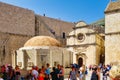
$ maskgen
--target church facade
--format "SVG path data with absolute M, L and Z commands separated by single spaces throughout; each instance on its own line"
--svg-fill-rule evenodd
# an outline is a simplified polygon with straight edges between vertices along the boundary
M 97 64 L 97 65 L 101 63 L 103 64 L 104 62 L 105 53 L 104 40 L 102 35 L 100 34 L 103 32 L 99 32 L 103 30 L 99 30 L 101 29 L 98 25 L 98 27 L 97 26 L 89 25 L 82 21 L 78 22 L 74 28 L 74 30 L 68 34 L 70 35 L 66 37 L 68 38 L 67 40 L 67 44 L 68 50 L 72 51 L 73 53 L 73 62 L 79 64 L 77 65 L 82 66 L 84 64 L 88 66 L 91 65 Z M 97 32 L 97 29 L 95 28 L 99 28 Z

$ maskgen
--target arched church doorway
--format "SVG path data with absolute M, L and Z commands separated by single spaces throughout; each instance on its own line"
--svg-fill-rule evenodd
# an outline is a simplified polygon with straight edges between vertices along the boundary
M 81 67 L 83 64 L 83 58 L 79 57 L 81 58 L 78 58 L 78 65 Z

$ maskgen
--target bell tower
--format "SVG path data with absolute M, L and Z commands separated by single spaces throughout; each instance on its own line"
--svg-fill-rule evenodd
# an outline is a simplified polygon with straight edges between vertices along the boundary
M 112 64 L 120 62 L 120 58 L 119 60 L 120 54 L 120 48 L 119 50 L 120 44 L 120 0 L 109 0 L 111 1 L 108 5 L 105 11 L 105 64 L 107 64 L 114 63 Z

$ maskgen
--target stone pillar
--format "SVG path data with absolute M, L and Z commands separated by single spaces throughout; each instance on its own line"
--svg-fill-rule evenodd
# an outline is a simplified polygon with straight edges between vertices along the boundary
M 50 67 L 54 67 L 54 65 L 52 61 L 52 57 L 53 59 L 51 49 L 49 53 L 50 55 L 50 64 L 49 62 L 50 66 Z
M 73 63 L 77 63 L 76 54 L 74 51 L 73 56 Z
M 13 69 L 17 64 L 16 62 L 17 62 L 16 56 L 17 58 L 17 53 L 13 53 L 11 54 L 12 56 L 12 65 Z

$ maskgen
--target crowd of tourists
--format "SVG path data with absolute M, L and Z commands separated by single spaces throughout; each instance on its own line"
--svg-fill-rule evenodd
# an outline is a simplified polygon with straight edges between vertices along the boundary
M 92 80 L 101 80 L 102 77 L 102 80 L 116 80 L 120 80 L 120 65 L 118 64 L 113 64 L 115 65 L 111 64 L 113 65 L 103 65 L 95 66 L 97 65 L 91 66 L 89 66 L 89 70 L 92 70 L 91 79 Z M 102 75 L 103 76 L 100 75 L 101 73 Z M 109 78 L 110 79 L 108 79 L 108 78 Z
M 27 70 L 27 75 L 26 75 L 23 77 L 21 76 L 22 74 L 20 69 L 19 66 L 16 66 L 14 70 L 13 67 L 10 65 L 2 65 L 0 69 L 0 80 L 51 80 L 49 79 L 54 80 L 64 80 L 64 68 L 63 66 L 58 64 L 57 67 L 54 67 L 51 69 L 49 64 L 47 62 L 46 66 L 41 66 L 43 67 L 39 68 L 36 66 L 32 66 L 32 69 L 28 71 Z M 71 66 L 71 70 L 68 77 L 68 80 L 77 80 L 78 74 L 78 73 L 80 74 L 79 79 L 82 80 L 83 76 L 82 74 L 83 70 L 81 67 L 79 71 L 79 66 L 76 64 L 72 64 Z
M 22 74 L 20 69 L 19 66 L 16 66 L 14 70 L 11 65 L 5 65 L 1 66 L 0 71 L 0 80 L 64 80 L 64 74 L 65 76 L 64 72 L 65 74 L 64 68 L 63 66 L 58 64 L 57 67 L 50 68 L 50 66 L 47 62 L 46 66 L 41 66 L 43 67 L 39 68 L 36 66 L 32 66 L 32 69 L 28 71 L 27 75 L 23 77 L 20 75 Z M 70 66 L 71 69 L 68 75 L 68 80 L 88 80 L 84 78 L 88 75 L 89 71 L 91 75 L 91 76 L 90 80 L 100 80 L 101 76 L 102 78 L 102 80 L 107 80 L 107 77 L 111 77 L 109 75 L 109 71 L 111 70 L 111 66 L 109 65 L 98 65 L 100 66 L 95 65 L 91 65 L 88 67 L 87 67 L 84 65 L 80 67 L 76 64 L 71 64 L 71 68 Z M 102 75 L 102 76 L 100 75 L 101 73 Z M 113 80 L 115 80 L 114 78 Z
M 19 66 L 16 66 L 14 70 L 11 65 L 5 65 L 1 66 L 0 71 L 0 80 L 50 80 L 50 78 L 53 80 L 64 80 L 64 71 L 63 66 L 58 64 L 56 69 L 56 67 L 53 67 L 51 72 L 50 67 L 50 66 L 47 62 L 46 66 L 41 66 L 43 67 L 39 68 L 36 66 L 32 66 L 32 69 L 28 71 L 27 75 L 23 77 L 21 77 L 21 72 Z
M 20 80 L 20 74 L 21 76 L 20 70 L 18 66 L 14 67 L 16 68 L 14 70 L 11 65 L 7 64 L 9 65 L 2 65 L 0 69 L 0 80 Z
M 50 69 L 50 65 L 48 64 L 47 63 L 45 68 L 43 65 L 41 69 L 38 69 L 35 65 L 33 68 L 31 72 L 30 71 L 30 75 L 27 76 L 27 80 L 31 80 L 32 77 L 32 80 L 51 80 L 49 79 L 54 80 L 64 80 L 64 74 L 65 76 L 64 71 L 65 73 L 63 65 L 59 65 L 58 63 L 57 67 L 53 67 L 51 71 Z M 85 78 L 84 74 L 83 74 L 85 71 L 85 66 L 80 67 L 76 64 L 71 64 L 71 68 L 70 66 L 71 69 L 68 75 L 68 80 L 77 80 L 78 77 L 79 79 L 80 80 L 84 80 Z
M 53 80 L 64 80 L 64 73 L 63 66 L 61 65 L 57 65 L 57 68 L 53 67 L 51 72 L 50 69 L 50 65 L 48 64 L 47 63 L 45 68 L 45 66 L 41 66 L 43 67 L 39 69 L 38 68 L 37 66 L 33 66 L 31 71 L 30 72 L 29 76 L 28 74 L 26 78 L 28 80 L 50 80 L 50 78 Z
M 101 78 L 102 77 L 102 80 L 107 80 L 107 77 L 109 77 L 109 72 L 111 68 L 111 65 L 98 65 L 100 66 L 95 65 L 91 66 L 90 64 L 89 68 L 90 72 L 92 69 L 91 80 L 100 80 Z M 102 73 L 102 76 L 100 74 Z

